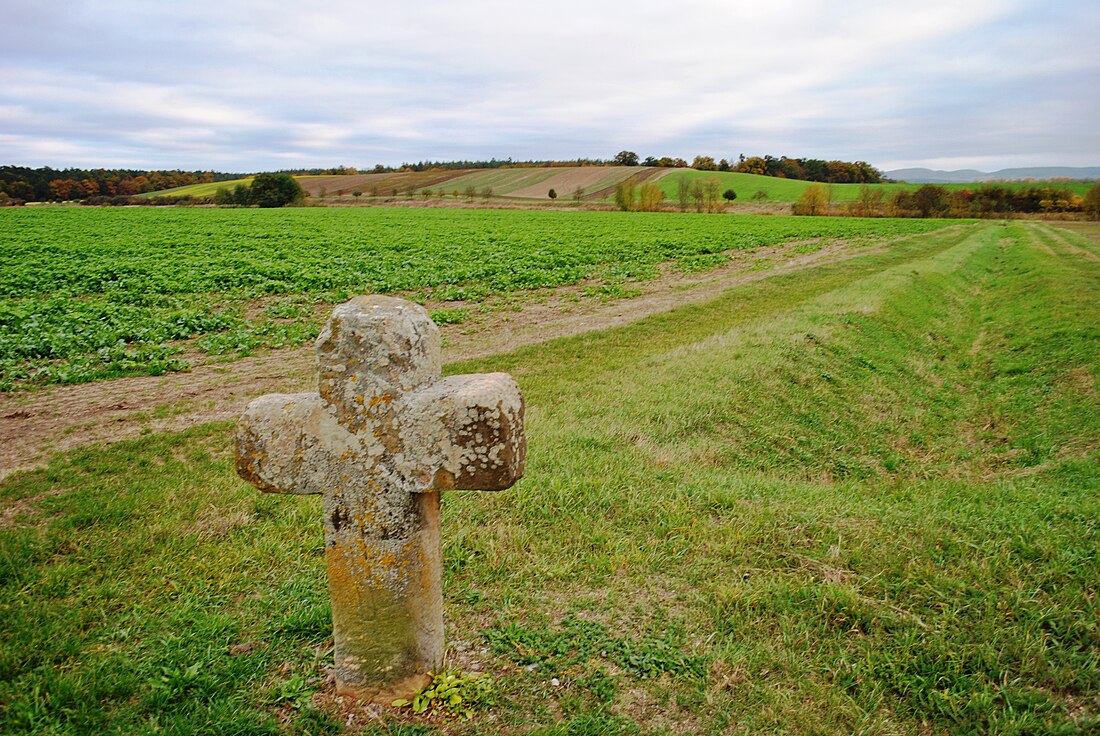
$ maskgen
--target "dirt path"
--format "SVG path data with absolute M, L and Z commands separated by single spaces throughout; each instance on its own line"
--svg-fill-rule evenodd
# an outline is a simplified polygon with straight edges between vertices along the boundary
M 18 470 L 41 466 L 51 454 L 98 442 L 112 442 L 150 432 L 171 431 L 211 421 L 235 420 L 252 398 L 265 393 L 306 391 L 315 380 L 313 347 L 308 346 L 230 362 L 199 365 L 188 372 L 155 377 L 136 377 L 80 385 L 48 387 L 33 391 L 0 395 L 0 479 Z M 791 243 L 739 255 L 722 267 L 699 274 L 683 274 L 667 267 L 658 279 L 626 285 L 641 292 L 630 298 L 605 301 L 583 295 L 586 285 L 504 296 L 486 304 L 487 309 L 470 308 L 475 317 L 467 323 L 443 326 L 445 362 L 491 355 L 559 337 L 621 325 L 685 304 L 703 301 L 730 287 L 867 254 L 882 246 L 830 243 L 815 251 L 799 253 L 808 243 Z

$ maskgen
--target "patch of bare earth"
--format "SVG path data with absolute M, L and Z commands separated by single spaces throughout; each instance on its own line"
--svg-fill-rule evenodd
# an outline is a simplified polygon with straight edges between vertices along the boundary
M 316 379 L 313 347 L 305 346 L 227 362 L 196 364 L 190 371 L 154 377 L 141 376 L 87 384 L 47 387 L 36 390 L 0 395 L 0 479 L 18 470 L 40 467 L 50 455 L 93 443 L 117 441 L 150 432 L 173 431 L 212 421 L 236 420 L 250 400 L 262 394 L 310 390 Z M 710 271 L 688 274 L 666 265 L 657 279 L 628 284 L 633 297 L 607 300 L 584 295 L 589 284 L 500 296 L 479 305 L 468 305 L 472 319 L 462 324 L 442 326 L 445 361 L 450 362 L 500 353 L 561 337 L 623 325 L 683 305 L 708 300 L 728 288 L 873 252 L 874 246 L 835 242 L 817 244 L 802 242 L 732 254 L 730 262 Z M 427 308 L 464 306 L 429 302 Z
M 547 179 L 526 187 L 509 192 L 507 196 L 517 198 L 548 199 L 549 190 L 554 189 L 558 198 L 571 198 L 578 187 L 586 191 L 586 199 L 590 198 L 588 190 L 599 183 L 609 180 L 617 181 L 629 178 L 639 173 L 638 167 L 584 167 L 566 168 Z M 668 171 L 660 169 L 652 169 L 653 172 Z M 649 168 L 643 171 L 651 172 Z

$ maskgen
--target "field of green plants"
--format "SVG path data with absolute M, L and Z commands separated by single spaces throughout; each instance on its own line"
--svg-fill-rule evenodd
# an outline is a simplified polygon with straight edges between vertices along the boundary
M 1100 733 L 1100 227 L 1073 232 L 1042 223 L 977 222 L 894 241 L 890 247 L 737 286 L 713 298 L 624 325 L 447 366 L 448 373 L 506 371 L 516 378 L 526 399 L 527 463 L 524 479 L 503 493 L 445 492 L 442 505 L 444 605 L 451 665 L 467 674 L 458 712 L 393 707 L 348 712 L 333 700 L 331 622 L 320 497 L 261 494 L 234 473 L 234 425 L 228 421 L 58 453 L 45 466 L 0 480 L 0 732 L 7 736 L 258 734 L 272 736 L 669 736 L 729 734 L 808 736 L 1062 736 Z M 486 221 L 427 219 L 425 227 L 487 229 Z M 734 223 L 735 218 L 669 217 L 654 223 Z M 581 220 L 641 229 L 646 217 Z M 237 223 L 295 224 L 252 211 Z M 534 219 L 552 232 L 565 239 L 567 221 Z M 181 255 L 179 279 L 203 280 Z
M 810 239 L 874 239 L 927 232 L 947 225 L 941 221 L 715 216 L 595 212 L 489 211 L 433 209 L 311 208 L 277 210 L 223 209 L 11 209 L 0 211 L 0 390 L 40 383 L 72 383 L 133 374 L 158 374 L 187 368 L 180 354 L 187 348 L 214 355 L 239 355 L 255 349 L 304 344 L 317 334 L 314 304 L 338 302 L 358 293 L 403 293 L 419 299 L 476 301 L 495 294 L 570 284 L 592 277 L 610 284 L 655 277 L 658 264 L 672 262 L 682 270 L 708 269 L 728 261 L 730 252 Z

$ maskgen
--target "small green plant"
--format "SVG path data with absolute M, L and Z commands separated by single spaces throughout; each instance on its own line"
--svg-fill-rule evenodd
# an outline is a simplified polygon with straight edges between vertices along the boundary
M 393 701 L 392 706 L 400 708 L 410 707 L 413 713 L 419 714 L 439 712 L 452 715 L 461 715 L 468 720 L 472 718 L 477 707 L 491 705 L 495 702 L 496 692 L 495 684 L 490 676 L 484 673 L 472 672 L 468 673 L 455 670 L 449 670 L 433 675 L 430 684 L 410 700 L 404 698 Z
M 463 308 L 442 308 L 440 309 L 431 311 L 429 315 L 434 322 L 438 325 L 449 324 L 462 324 L 468 319 L 469 313 L 467 309 Z
M 294 674 L 290 679 L 279 682 L 267 695 L 266 702 L 273 705 L 284 705 L 299 710 L 310 705 L 310 699 L 315 689 L 301 674 Z

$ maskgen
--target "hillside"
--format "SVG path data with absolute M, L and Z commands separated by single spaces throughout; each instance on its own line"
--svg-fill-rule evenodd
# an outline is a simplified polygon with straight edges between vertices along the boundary
M 560 202 L 608 203 L 613 201 L 615 186 L 629 178 L 637 183 L 654 182 L 662 189 L 668 204 L 674 206 L 678 200 L 679 181 L 686 180 L 690 186 L 707 179 L 717 179 L 722 190 L 734 189 L 738 203 L 793 203 L 815 182 L 735 172 L 703 171 L 687 168 L 608 166 L 501 168 L 344 175 L 308 175 L 296 177 L 312 199 L 352 199 L 357 191 L 361 198 L 434 197 L 503 199 L 515 202 L 550 202 L 549 192 L 553 188 Z M 141 195 L 147 197 L 171 195 L 211 196 L 220 188 L 231 188 L 250 179 L 194 185 Z M 851 202 L 858 198 L 861 184 L 824 184 L 833 202 Z M 885 190 L 887 197 L 898 191 L 918 189 L 924 179 L 910 178 L 901 183 L 868 185 Z M 1064 186 L 1082 196 L 1092 186 L 1087 183 L 1070 183 Z M 996 172 L 1000 174 L 1040 170 L 1018 169 Z M 887 172 L 892 178 L 905 171 L 922 171 L 914 169 Z M 962 183 L 947 183 L 949 189 L 967 187 Z M 1019 180 L 1010 186 L 1027 187 L 1029 182 Z M 1100 169 L 1074 169 L 1078 172 L 1096 171 L 1100 176 Z M 959 172 L 931 172 L 949 174 Z
M 968 183 L 1003 180 L 1011 181 L 1026 180 L 1073 179 L 1077 180 L 1090 179 L 1100 179 L 1100 167 L 1031 167 L 1004 169 L 989 173 L 971 169 L 947 171 L 922 168 L 912 168 L 900 169 L 884 172 L 891 179 L 913 183 Z

